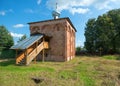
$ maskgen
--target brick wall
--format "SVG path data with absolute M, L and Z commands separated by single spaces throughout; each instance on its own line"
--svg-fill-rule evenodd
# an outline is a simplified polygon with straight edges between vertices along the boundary
M 63 19 L 64 20 L 56 20 L 43 22 L 39 22 L 30 24 L 30 33 L 32 34 L 37 33 L 41 33 L 47 35 L 45 36 L 50 36 L 51 38 L 49 42 L 50 49 L 45 51 L 45 60 L 56 61 L 67 61 L 71 59 L 75 56 L 75 31 L 72 27 L 67 20 Z M 42 58 L 41 53 L 42 55 L 42 52 L 37 56 L 41 58 L 40 59 Z

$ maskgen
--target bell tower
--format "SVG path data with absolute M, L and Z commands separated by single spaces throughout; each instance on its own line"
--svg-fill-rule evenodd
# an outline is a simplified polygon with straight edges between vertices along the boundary
M 60 13 L 58 12 L 57 11 L 57 4 L 56 2 L 56 7 L 54 11 L 53 10 L 52 15 L 54 19 L 58 19 L 60 17 Z

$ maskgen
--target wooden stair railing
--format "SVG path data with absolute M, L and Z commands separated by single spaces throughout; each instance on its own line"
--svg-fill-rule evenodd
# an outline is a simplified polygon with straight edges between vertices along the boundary
M 33 48 L 33 46 L 29 48 L 23 52 L 19 55 L 17 56 L 16 60 L 16 64 L 20 64 L 24 59 L 25 61 L 24 65 L 25 64 L 28 65 L 40 52 L 44 49 L 48 49 L 48 42 L 44 42 L 40 43 L 36 48 Z
M 44 49 L 48 49 L 48 42 L 44 42 L 40 43 L 27 57 L 26 58 L 26 65 L 28 65 L 40 52 Z
M 29 54 L 32 50 L 33 52 L 33 50 L 34 49 L 32 45 L 29 49 L 28 47 L 28 50 L 23 52 L 19 55 L 16 57 L 16 64 L 19 64 L 24 58 L 25 60 L 26 52 Z
M 16 59 L 16 64 L 20 64 L 19 63 L 23 58 L 24 60 L 25 54 L 24 52 L 20 54 Z

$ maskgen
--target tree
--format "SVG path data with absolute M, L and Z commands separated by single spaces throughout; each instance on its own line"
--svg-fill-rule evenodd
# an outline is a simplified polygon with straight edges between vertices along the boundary
M 0 26 L 0 50 L 5 49 L 9 49 L 14 43 L 13 39 L 11 35 L 7 29 L 6 30 L 5 26 Z
M 116 10 L 112 10 L 107 13 L 108 15 L 108 16 L 112 18 L 112 22 L 114 23 L 114 30 L 112 30 L 116 33 L 112 35 L 114 35 L 114 37 L 112 40 L 113 44 L 113 49 L 114 51 L 118 51 L 119 50 L 120 52 L 120 9 L 114 9 Z
M 77 47 L 76 48 L 76 52 L 80 52 L 81 51 L 81 47 L 79 46 Z
M 111 38 L 113 38 L 114 31 L 113 33 L 112 29 L 114 29 L 114 24 L 112 23 L 112 19 L 105 14 L 103 14 L 103 15 L 98 17 L 95 24 L 97 25 L 95 25 L 96 27 L 95 26 L 96 32 L 96 39 L 95 40 L 96 44 L 95 42 L 96 46 L 96 50 L 99 50 L 101 47 L 105 53 L 109 52 L 110 48 L 112 48 L 111 43 Z
M 85 34 L 84 34 L 86 38 L 85 44 L 85 48 L 90 52 L 93 52 L 94 50 L 94 44 L 95 36 L 92 35 L 95 35 L 95 28 L 94 30 L 95 26 L 95 18 L 92 19 L 89 19 L 86 25 L 85 32 Z
M 107 13 L 100 16 L 99 15 L 97 19 L 89 19 L 86 25 L 85 32 L 85 36 L 86 40 L 85 41 L 85 45 L 86 49 L 90 52 L 95 52 L 100 50 L 101 48 L 103 52 L 106 53 L 108 53 L 111 49 L 113 52 L 117 52 L 120 51 L 120 23 L 119 25 L 120 21 L 120 9 L 114 9 L 116 10 L 112 10 L 108 12 Z
M 24 34 L 17 42 L 19 43 L 21 41 L 27 38 L 26 34 L 25 36 Z

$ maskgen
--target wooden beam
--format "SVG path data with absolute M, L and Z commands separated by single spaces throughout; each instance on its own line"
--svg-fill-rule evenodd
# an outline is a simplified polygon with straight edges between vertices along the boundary
M 26 64 L 29 62 L 27 62 L 28 60 L 27 59 L 28 53 L 26 48 L 24 53 L 25 59 L 25 63 L 26 61 L 25 65 Z
M 43 63 L 44 61 L 44 55 L 45 57 L 44 52 L 45 52 L 43 48 L 42 52 L 42 58 L 43 56 L 42 61 Z M 44 48 L 44 42 L 45 40 L 43 36 L 43 38 L 43 46 Z
M 44 43 L 45 39 L 43 36 L 43 41 Z
M 37 52 L 38 40 L 36 43 L 36 54 Z
M 34 59 L 34 64 L 36 64 L 36 56 Z
M 38 42 L 37 40 L 36 45 L 36 54 L 38 51 L 37 50 Z M 36 64 L 37 55 L 34 59 L 34 64 Z
M 44 48 L 42 51 L 42 62 L 44 62 L 44 55 L 45 57 L 44 52 Z

